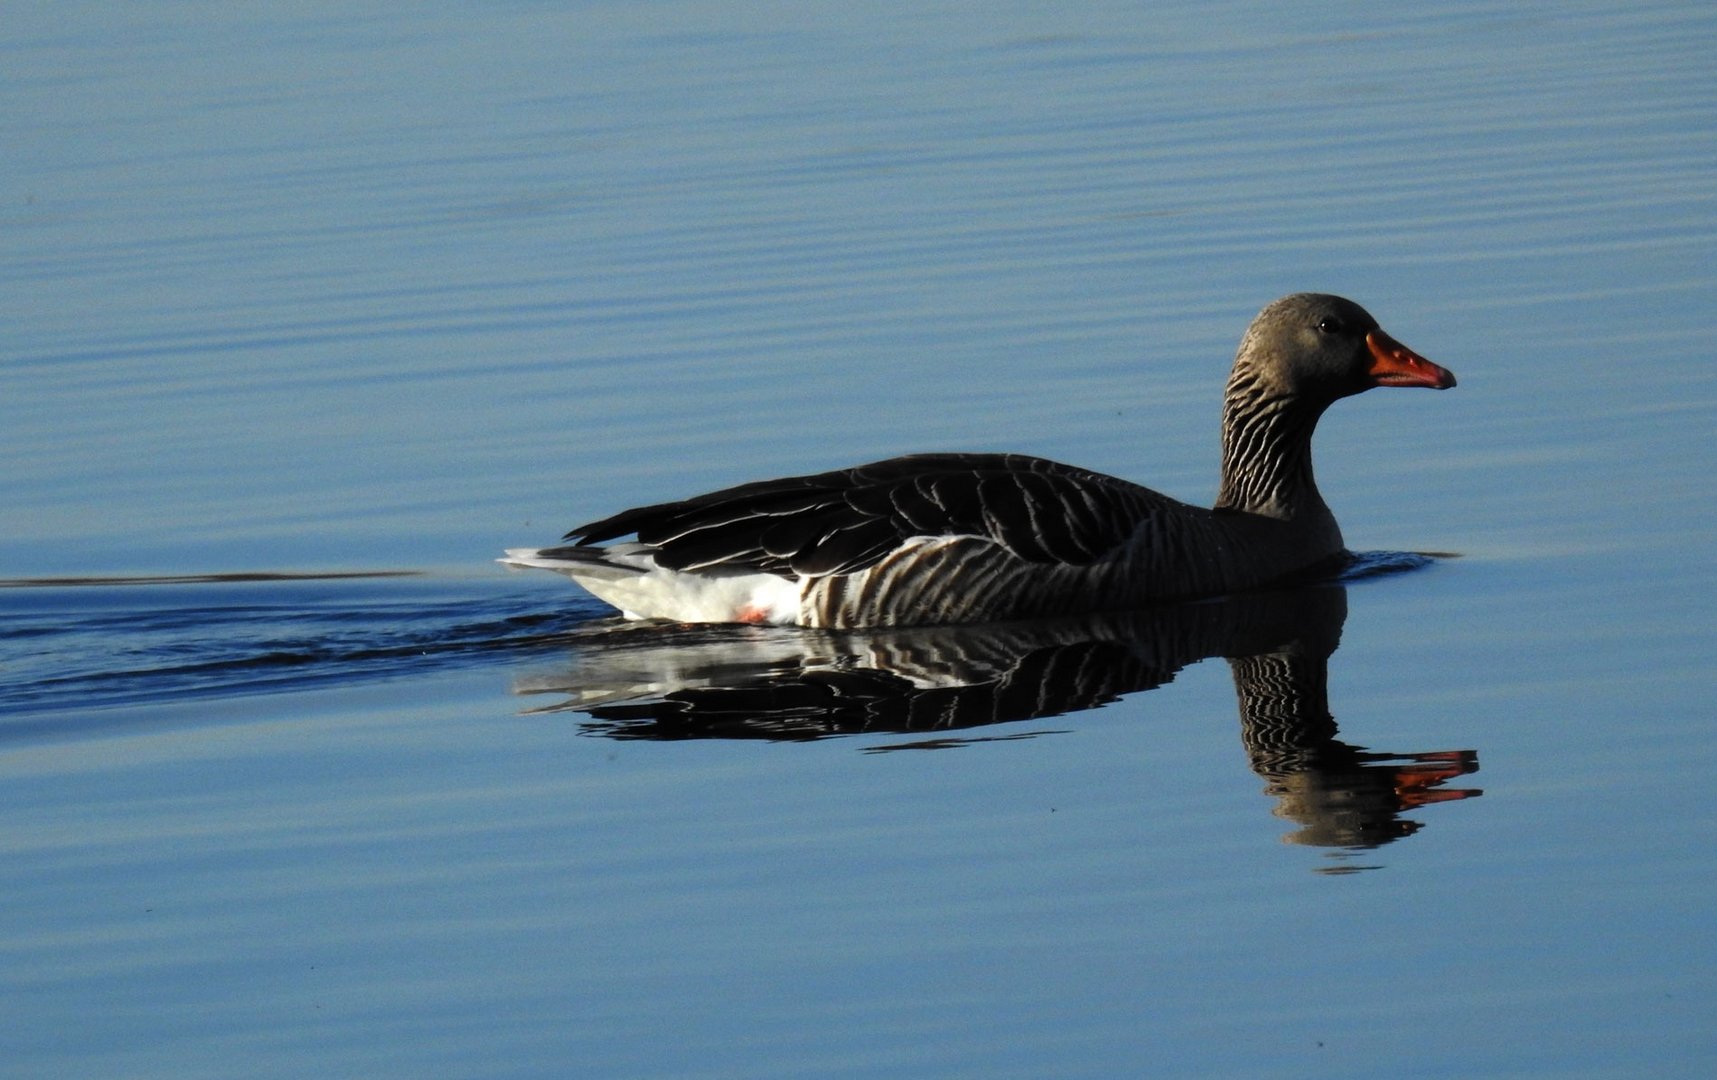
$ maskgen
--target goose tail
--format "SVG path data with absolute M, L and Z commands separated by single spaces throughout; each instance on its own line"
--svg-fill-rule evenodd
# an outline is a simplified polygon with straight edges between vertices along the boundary
M 508 549 L 504 558 L 496 560 L 509 567 L 543 569 L 563 574 L 600 599 L 617 608 L 629 619 L 667 619 L 678 622 L 726 622 L 761 624 L 794 624 L 800 620 L 800 581 L 769 573 L 729 569 L 678 572 L 658 565 L 653 547 L 640 543 L 624 543 L 604 547 L 576 545 L 537 549 Z
M 643 545 L 633 544 L 605 548 L 590 546 L 564 546 L 548 548 L 510 548 L 497 562 L 510 568 L 527 568 L 542 569 L 560 573 L 575 579 L 618 580 L 648 573 L 656 567 Z

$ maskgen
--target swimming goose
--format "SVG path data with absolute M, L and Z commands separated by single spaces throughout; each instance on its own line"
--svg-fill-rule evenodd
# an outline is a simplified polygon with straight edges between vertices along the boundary
M 1047 460 L 1014 454 L 940 453 L 904 456 L 836 471 L 750 483 L 687 499 L 624 511 L 567 532 L 560 547 L 509 550 L 503 564 L 562 572 L 629 617 L 679 621 L 788 624 L 830 628 L 983 622 L 1131 608 L 1157 601 L 1221 595 L 1315 572 L 1345 556 L 1341 532 L 1314 483 L 1309 444 L 1318 418 L 1334 400 L 1380 386 L 1453 387 L 1455 376 L 1392 339 L 1364 309 L 1346 298 L 1296 293 L 1264 307 L 1242 339 L 1224 396 L 1221 487 L 1214 509 L 1192 506 L 1127 481 Z

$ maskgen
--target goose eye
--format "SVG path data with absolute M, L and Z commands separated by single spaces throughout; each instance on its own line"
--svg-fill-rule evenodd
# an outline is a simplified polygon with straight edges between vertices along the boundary
M 1325 317 L 1318 324 L 1317 329 L 1321 332 L 1327 334 L 1338 334 L 1344 330 L 1344 325 L 1339 319 L 1332 317 Z

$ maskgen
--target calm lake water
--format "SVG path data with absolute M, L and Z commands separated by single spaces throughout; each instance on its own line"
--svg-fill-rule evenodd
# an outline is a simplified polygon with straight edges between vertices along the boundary
M 9 1074 L 120 1077 L 528 1077 L 1698 1076 L 1717 1071 L 1717 836 L 1711 326 L 1717 314 L 1717 10 L 1695 3 L 1282 8 L 1271 4 L 752 7 L 695 3 L 576 5 L 13 6 L 0 40 L 0 880 L 0 1049 Z M 1318 436 L 1319 480 L 1361 561 L 1332 585 L 1070 625 L 885 636 L 621 626 L 556 576 L 505 573 L 492 557 L 623 506 L 919 449 L 1017 450 L 1106 470 L 1200 503 L 1214 496 L 1220 388 L 1242 328 L 1268 299 L 1308 288 L 1354 296 L 1402 340 L 1460 375 L 1450 394 L 1378 392 L 1333 408 Z

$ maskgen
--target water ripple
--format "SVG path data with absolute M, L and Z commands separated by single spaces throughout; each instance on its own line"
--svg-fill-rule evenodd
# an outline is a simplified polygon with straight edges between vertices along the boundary
M 441 579 L 411 571 L 309 574 L 274 572 L 0 580 L 0 712 L 19 715 L 303 689 L 419 674 L 507 652 L 564 644 L 570 633 L 611 611 L 578 592 L 546 592 L 534 583 Z M 1396 552 L 1356 553 L 1337 579 L 1348 582 L 1425 567 L 1433 556 Z M 602 648 L 599 641 L 586 636 L 581 648 Z
M 399 573 L 331 575 L 251 574 L 0 583 L 11 587 L 0 604 L 0 710 L 17 715 L 211 696 L 300 689 L 418 673 L 552 640 L 597 613 L 593 602 L 548 603 L 540 590 L 431 579 L 405 580 Z

